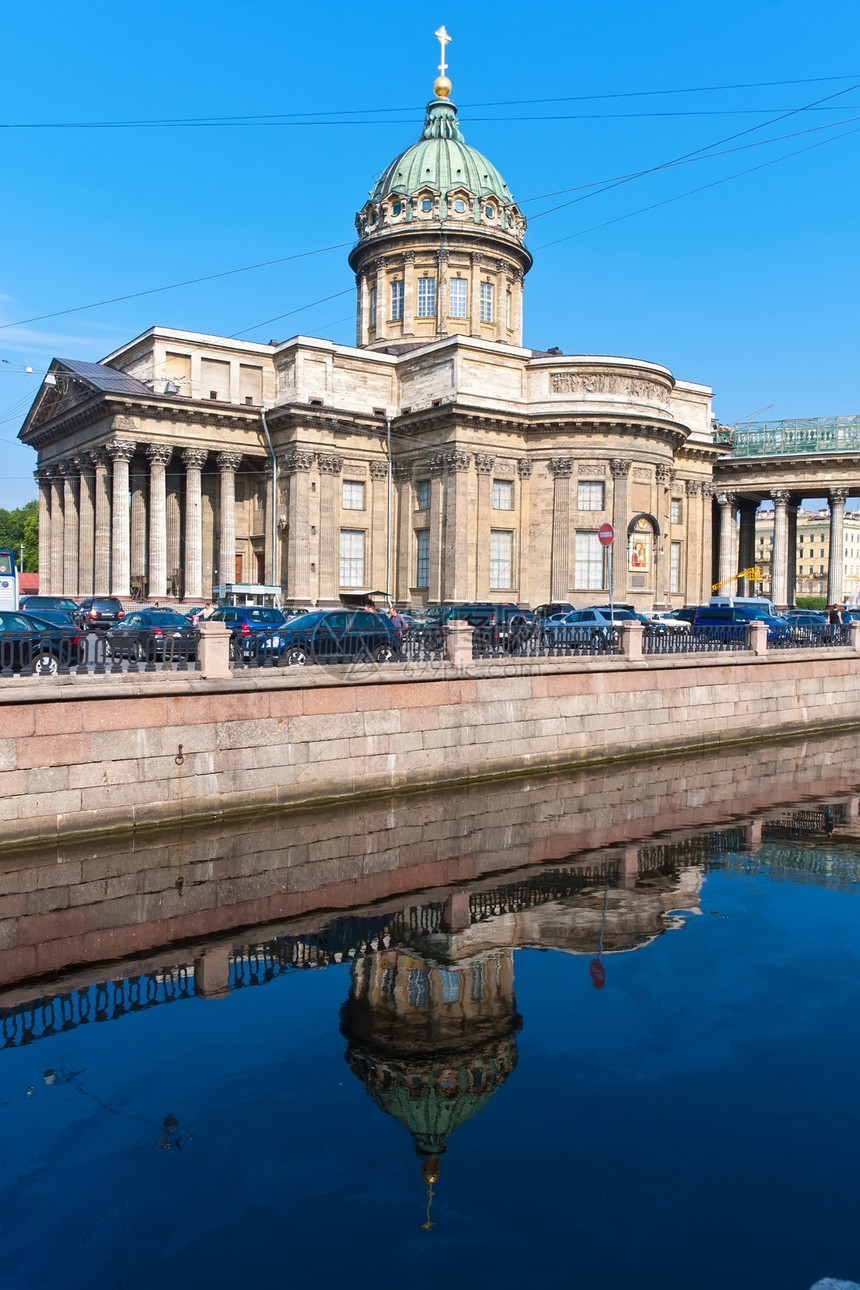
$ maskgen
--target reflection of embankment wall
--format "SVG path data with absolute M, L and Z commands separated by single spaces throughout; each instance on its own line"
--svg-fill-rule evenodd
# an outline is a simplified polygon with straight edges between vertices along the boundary
M 46 840 L 90 830 L 129 828 L 221 814 L 226 811 L 454 782 L 472 777 L 727 742 L 782 732 L 809 731 L 860 721 L 860 655 L 841 649 L 789 653 L 730 663 L 723 658 L 661 658 L 639 662 L 593 659 L 510 664 L 475 666 L 466 674 L 448 665 L 422 669 L 407 682 L 408 664 L 350 674 L 347 669 L 317 669 L 210 683 L 198 677 L 129 678 L 1 687 L 0 694 L 0 835 L 5 840 Z
M 794 802 L 804 796 L 846 795 L 858 783 L 857 734 L 841 734 L 698 754 L 468 786 L 454 790 L 340 804 L 325 809 L 265 810 L 248 820 L 59 843 L 4 856 L 0 878 L 0 983 L 80 964 L 138 954 L 178 941 L 202 940 L 236 928 L 284 923 L 317 911 L 354 910 L 421 890 L 428 901 L 453 884 L 484 887 L 490 877 L 563 861 L 608 847 L 616 849 L 618 873 L 634 882 L 640 868 L 632 844 L 670 830 L 688 830 Z M 482 948 L 481 932 L 472 929 L 472 950 Z M 456 924 L 467 928 L 468 912 Z

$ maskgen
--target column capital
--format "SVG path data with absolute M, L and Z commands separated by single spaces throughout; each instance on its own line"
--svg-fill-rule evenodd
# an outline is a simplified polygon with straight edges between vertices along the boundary
M 610 468 L 612 476 L 617 479 L 626 478 L 629 474 L 631 467 L 631 462 L 626 460 L 618 459 L 612 459 L 610 462 Z
M 412 463 L 394 463 L 393 470 L 393 475 L 396 480 L 410 480 L 412 476 Z
M 75 455 L 72 460 L 76 469 L 79 474 L 89 473 L 92 467 L 92 463 L 91 456 L 89 452 L 84 451 Z
M 404 266 L 409 266 L 414 264 L 416 256 L 415 255 L 415 251 L 411 250 L 404 251 L 403 258 Z
M 704 483 L 702 486 L 702 494 L 704 499 L 712 500 L 716 493 L 716 489 L 714 485 L 710 483 Z
M 224 451 L 217 454 L 217 465 L 220 472 L 236 472 L 241 464 L 242 454 L 234 452 Z
M 547 463 L 548 469 L 551 474 L 557 478 L 568 478 L 572 475 L 573 460 L 568 458 L 550 458 Z
M 725 491 L 717 495 L 717 502 L 720 507 L 734 507 L 737 502 L 737 495 L 731 492 Z
M 698 480 L 688 480 L 685 481 L 685 489 L 687 497 L 693 497 L 699 494 L 701 486 Z
M 770 492 L 770 497 L 776 507 L 777 505 L 784 506 L 788 505 L 791 501 L 792 497 L 792 493 L 787 490 L 777 489 Z
M 166 466 L 170 460 L 172 453 L 172 448 L 166 445 L 154 444 L 148 444 L 145 449 L 145 454 L 151 465 L 160 464 Z
M 202 469 L 209 455 L 208 450 L 191 448 L 187 448 L 182 451 L 182 459 L 187 469 Z
M 675 479 L 675 471 L 667 465 L 663 464 L 658 464 L 655 470 L 657 482 L 667 487 L 671 486 Z
M 486 454 L 476 453 L 474 456 L 475 467 L 478 474 L 487 475 L 491 474 L 494 466 L 495 458 Z
M 61 461 L 58 465 L 59 474 L 68 481 L 72 481 L 77 480 L 79 471 L 76 458 L 69 458 Z
M 295 450 L 285 455 L 283 463 L 283 468 L 286 473 L 306 472 L 311 470 L 314 460 L 314 453 L 300 450 Z
M 388 478 L 389 470 L 388 463 L 375 461 L 370 463 L 370 475 L 373 480 L 381 481 Z
M 54 468 L 51 466 L 40 466 L 32 472 L 34 477 L 39 484 L 49 484 L 54 476 Z
M 518 476 L 522 479 L 527 479 L 532 476 L 533 462 L 529 459 L 524 458 L 517 461 L 517 470 Z
M 444 465 L 449 471 L 458 472 L 468 471 L 471 460 L 472 454 L 463 452 L 458 450 L 450 450 L 444 456 Z
M 828 490 L 828 498 L 831 503 L 844 503 L 849 494 L 849 488 L 835 488 Z
M 114 439 L 105 444 L 105 450 L 113 461 L 122 461 L 129 462 L 134 455 L 137 446 L 134 441 L 119 439 Z
M 317 453 L 316 457 L 319 473 L 327 475 L 340 475 L 343 465 L 343 457 L 333 454 Z
M 89 451 L 88 456 L 93 467 L 97 470 L 101 467 L 106 468 L 107 464 L 107 455 L 104 448 L 100 447 Z

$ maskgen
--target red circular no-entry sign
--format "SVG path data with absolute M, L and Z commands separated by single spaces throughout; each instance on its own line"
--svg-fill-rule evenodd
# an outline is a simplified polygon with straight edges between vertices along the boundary
M 614 537 L 614 527 L 609 523 L 603 523 L 598 530 L 598 537 L 601 544 L 608 547 L 613 541 Z

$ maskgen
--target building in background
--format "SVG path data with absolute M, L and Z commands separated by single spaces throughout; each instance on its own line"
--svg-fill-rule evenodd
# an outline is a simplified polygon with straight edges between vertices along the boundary
M 798 508 L 795 552 L 795 596 L 828 596 L 828 579 L 830 564 L 830 511 L 826 509 L 814 511 Z M 843 517 L 842 540 L 842 575 L 843 597 L 846 602 L 857 603 L 860 598 L 860 511 L 845 509 Z M 770 595 L 772 590 L 772 556 L 774 540 L 774 511 L 759 511 L 756 516 L 755 531 L 755 564 L 763 573 L 762 594 Z

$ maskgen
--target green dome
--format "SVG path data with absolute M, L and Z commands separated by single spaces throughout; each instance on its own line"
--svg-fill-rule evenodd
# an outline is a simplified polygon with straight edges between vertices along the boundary
M 454 189 L 463 188 L 473 195 L 481 197 L 493 195 L 505 206 L 513 202 L 513 196 L 498 171 L 487 158 L 464 142 L 457 119 L 456 106 L 447 99 L 435 98 L 428 104 L 425 127 L 420 140 L 395 158 L 384 170 L 371 194 L 370 201 L 377 202 L 392 194 L 413 195 L 425 187 L 445 194 Z

